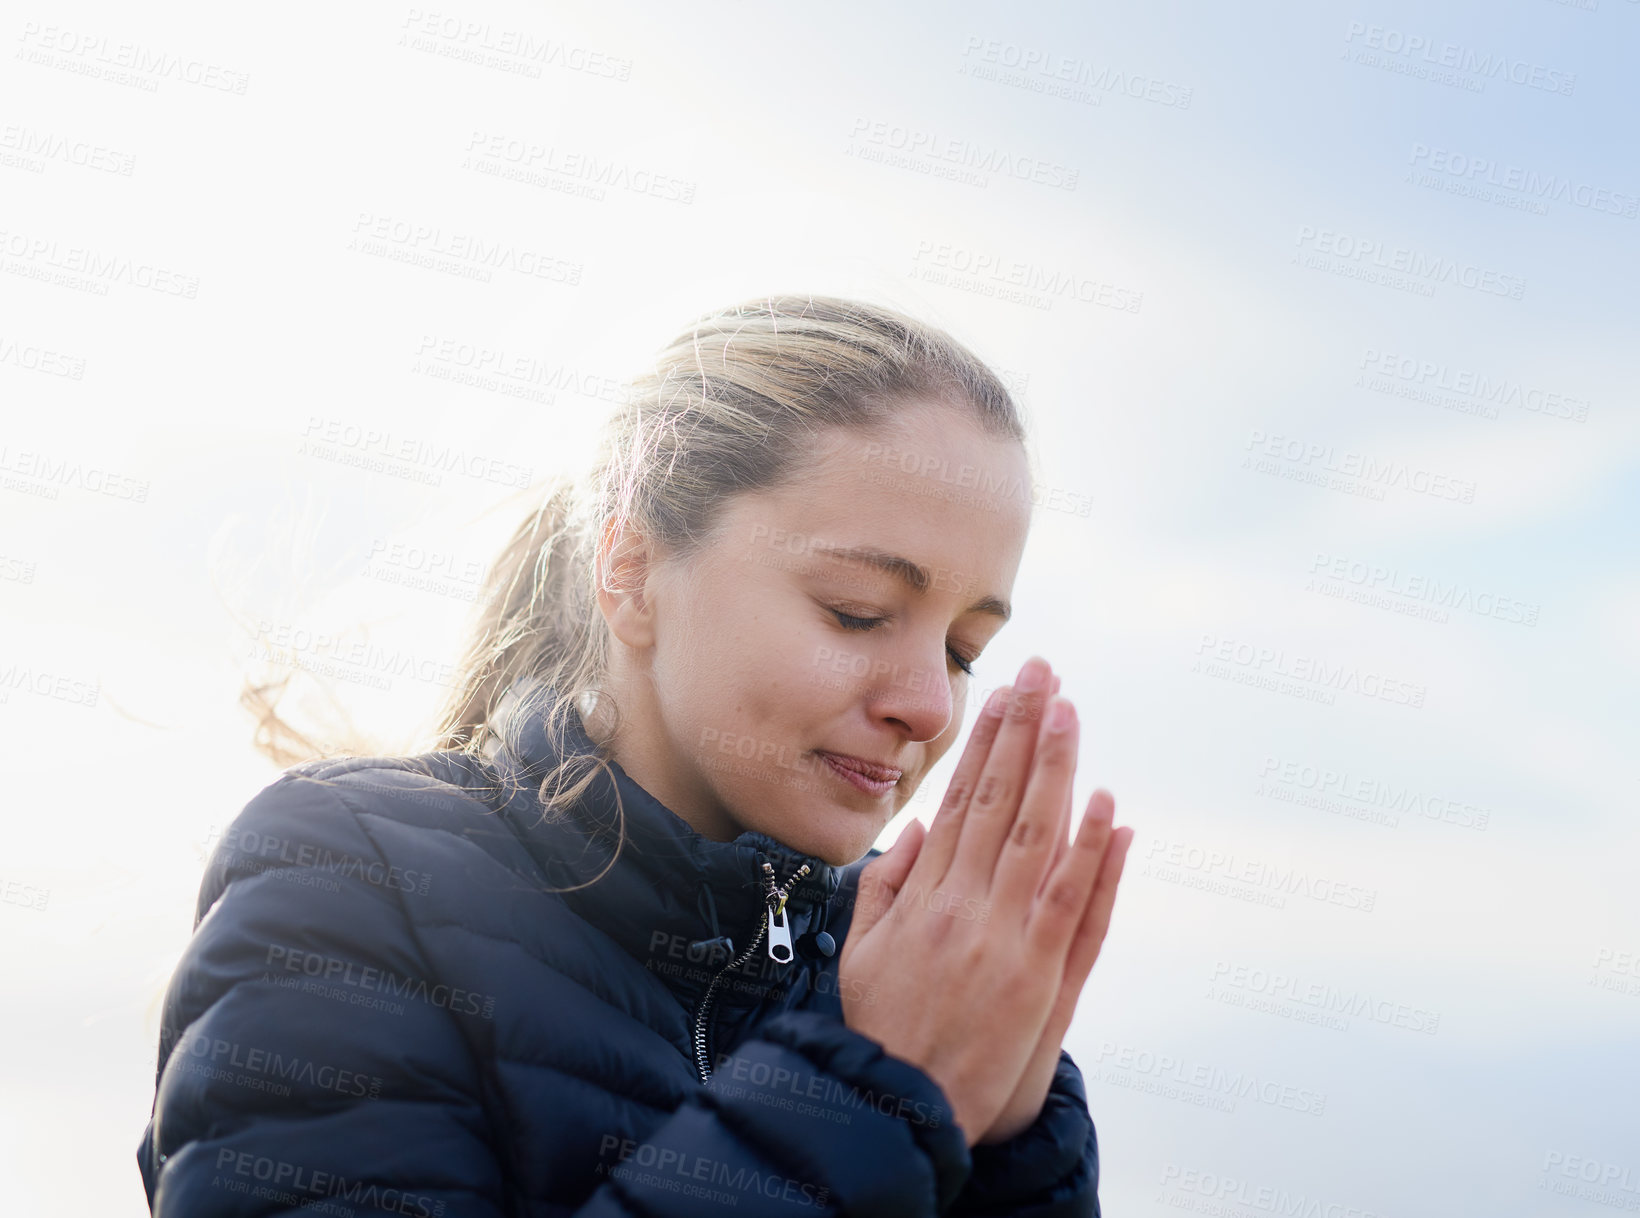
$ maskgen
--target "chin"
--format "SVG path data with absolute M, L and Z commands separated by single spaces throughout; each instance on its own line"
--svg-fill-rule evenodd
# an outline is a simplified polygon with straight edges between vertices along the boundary
M 834 867 L 844 868 L 859 860 L 868 852 L 874 839 L 874 834 L 872 839 L 857 843 L 846 843 L 842 845 L 815 849 L 810 852 Z
M 900 800 L 898 791 L 875 807 L 864 807 L 850 801 L 847 790 L 839 798 L 829 790 L 817 790 L 811 786 L 772 804 L 766 798 L 761 809 L 766 815 L 756 821 L 741 818 L 739 824 L 767 834 L 792 849 L 814 857 L 840 869 L 859 861 L 869 852 L 879 835 L 904 807 L 910 796 Z M 771 819 L 766 814 L 773 808 L 781 809 Z
M 845 868 L 857 861 L 866 854 L 870 847 L 869 843 L 859 849 L 849 848 L 838 850 L 829 850 L 822 848 L 807 849 L 804 853 L 809 853 L 840 870 Z
M 806 824 L 802 830 L 785 834 L 775 831 L 769 833 L 794 849 L 818 858 L 833 866 L 843 868 L 866 856 L 887 820 L 869 816 L 859 812 L 831 809 L 827 818 L 831 823 L 823 826 L 817 825 L 818 816 Z
M 859 835 L 859 826 L 840 825 L 817 828 L 811 818 L 803 818 L 794 824 L 789 821 L 780 825 L 754 825 L 741 821 L 742 825 L 766 834 L 801 854 L 809 854 L 834 867 L 845 867 L 871 848 L 869 843 L 854 852 L 854 841 Z

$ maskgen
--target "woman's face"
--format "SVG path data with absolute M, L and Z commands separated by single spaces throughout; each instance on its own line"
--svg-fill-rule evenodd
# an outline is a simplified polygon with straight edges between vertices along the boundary
M 822 433 L 803 472 L 778 490 L 743 494 L 730 502 L 710 544 L 683 559 L 639 566 L 642 596 L 604 593 L 600 599 L 613 633 L 612 691 L 627 720 L 613 754 L 634 779 L 708 838 L 725 841 L 750 828 L 838 866 L 861 858 L 961 732 L 971 678 L 963 671 L 1001 628 L 1029 527 L 1029 467 L 1021 445 L 985 435 L 973 421 L 944 404 L 920 401 L 872 433 L 836 430 Z M 886 779 L 851 781 L 826 758 L 830 755 L 896 769 Z

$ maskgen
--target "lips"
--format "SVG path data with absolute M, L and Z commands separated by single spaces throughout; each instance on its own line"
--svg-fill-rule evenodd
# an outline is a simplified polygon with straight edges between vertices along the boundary
M 889 782 L 898 782 L 903 772 L 900 768 L 869 761 L 862 758 L 832 752 L 825 750 L 816 750 L 835 761 L 838 765 L 858 773 L 874 781 Z

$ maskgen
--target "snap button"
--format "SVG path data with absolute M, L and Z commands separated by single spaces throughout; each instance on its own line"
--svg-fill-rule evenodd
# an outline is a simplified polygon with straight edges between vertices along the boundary
M 818 956 L 830 957 L 834 955 L 836 950 L 835 940 L 828 932 L 821 931 L 802 936 L 800 943 L 805 955 L 814 958 Z

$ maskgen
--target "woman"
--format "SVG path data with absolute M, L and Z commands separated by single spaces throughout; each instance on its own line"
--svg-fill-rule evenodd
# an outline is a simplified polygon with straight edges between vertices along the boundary
M 961 732 L 973 662 L 1004 622 L 1029 523 L 1029 468 L 1016 409 L 995 375 L 950 337 L 892 311 L 829 297 L 777 297 L 707 315 L 671 344 L 611 421 L 591 478 L 556 490 L 516 533 L 490 575 L 490 598 L 433 751 L 414 757 L 352 757 L 295 764 L 249 802 L 215 849 L 200 891 L 195 930 L 165 995 L 155 1107 L 138 1155 L 152 1211 L 165 1217 L 293 1211 L 426 1215 L 1097 1215 L 1098 1149 L 1079 1070 L 1059 1046 L 1107 928 L 1132 830 L 1111 828 L 1112 799 L 1100 790 L 1070 839 L 1076 717 L 1038 656 L 986 703 L 930 830 L 913 820 L 886 854 L 870 846 Z

